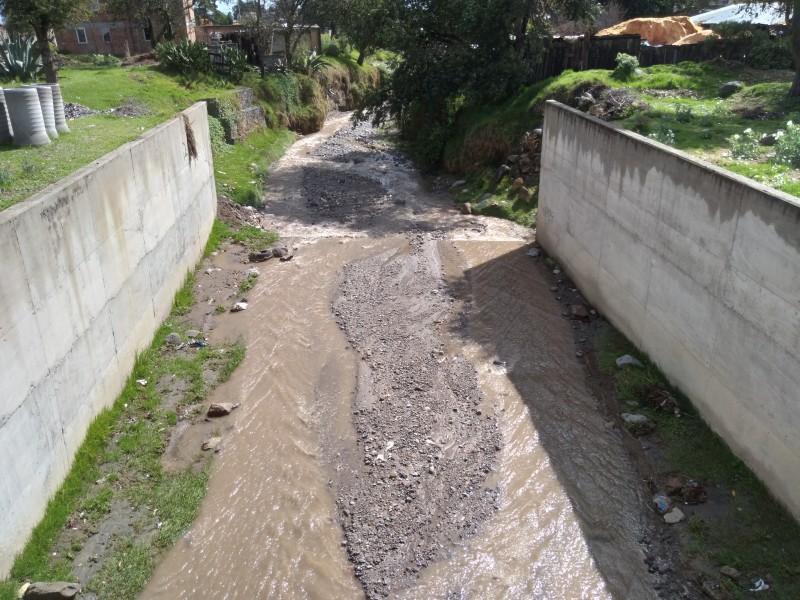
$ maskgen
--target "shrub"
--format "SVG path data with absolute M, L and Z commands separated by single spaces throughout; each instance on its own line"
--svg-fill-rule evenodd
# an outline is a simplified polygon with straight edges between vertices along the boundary
M 339 57 L 342 53 L 342 49 L 340 45 L 338 40 L 327 34 L 324 34 L 321 41 L 322 45 L 322 52 L 325 56 L 334 57 Z
M 24 37 L 17 33 L 14 33 L 4 39 L 0 36 L 0 77 L 25 81 L 32 80 L 38 75 L 42 68 L 41 58 L 37 49 L 35 37 Z
M 800 126 L 796 125 L 789 121 L 785 132 L 778 132 L 776 144 L 775 143 L 777 161 L 783 164 L 789 165 L 794 168 L 800 168 Z
M 689 123 L 692 119 L 692 107 L 684 105 L 677 105 L 675 109 L 675 116 L 677 121 L 681 123 Z
M 203 42 L 192 42 L 185 38 L 177 42 L 168 41 L 158 44 L 155 49 L 156 56 L 161 63 L 168 68 L 173 69 L 185 74 L 190 73 L 207 73 L 213 70 L 210 57 Z
M 95 66 L 119 66 L 121 61 L 117 58 L 110 54 L 106 55 L 102 54 L 95 54 L 91 56 L 92 64 Z
M 657 128 L 654 132 L 648 135 L 648 139 L 649 138 L 666 145 L 674 146 L 675 139 L 674 132 L 668 127 L 662 123 Z
M 226 151 L 229 147 L 226 141 L 225 131 L 222 124 L 219 119 L 218 119 L 210 115 L 208 117 L 211 146 L 214 156 Z
M 321 56 L 317 56 L 315 49 L 307 53 L 298 53 L 297 58 L 293 61 L 292 70 L 302 73 L 309 76 L 329 66 L 329 63 Z
M 759 139 L 756 133 L 750 127 L 744 131 L 742 135 L 736 134 L 727 139 L 731 150 L 731 154 L 733 158 L 750 160 L 758 156 L 760 148 Z
M 634 56 L 624 53 L 618 53 L 615 60 L 615 68 L 612 75 L 615 79 L 622 80 L 629 80 L 634 74 L 639 65 L 638 59 Z
M 710 38 L 705 42 L 717 53 L 727 59 L 741 60 L 751 67 L 757 69 L 786 69 L 791 68 L 792 61 L 789 45 L 789 39 L 785 36 L 771 36 L 758 26 L 748 23 L 741 23 L 729 22 L 719 24 L 714 30 L 721 36 L 717 38 Z
M 746 60 L 747 64 L 752 68 L 764 70 L 769 69 L 791 69 L 792 65 L 792 59 L 787 36 L 771 37 L 761 31 L 761 35 L 757 37 Z
M 228 69 L 228 75 L 236 84 L 241 83 L 244 76 L 250 68 L 246 54 L 237 48 L 229 45 L 223 47 L 222 54 L 225 65 Z

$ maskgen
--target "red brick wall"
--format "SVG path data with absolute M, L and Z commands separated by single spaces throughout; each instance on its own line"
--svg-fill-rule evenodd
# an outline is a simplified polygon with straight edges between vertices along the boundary
M 125 41 L 128 45 L 128 50 L 132 55 L 152 51 L 152 44 L 144 39 L 143 28 L 125 21 L 98 22 L 80 23 L 56 33 L 56 40 L 60 50 L 76 54 L 112 54 L 121 56 L 125 54 Z M 82 44 L 78 42 L 77 31 L 81 28 L 85 29 L 86 43 Z M 106 31 L 110 32 L 111 42 L 105 41 L 102 34 Z

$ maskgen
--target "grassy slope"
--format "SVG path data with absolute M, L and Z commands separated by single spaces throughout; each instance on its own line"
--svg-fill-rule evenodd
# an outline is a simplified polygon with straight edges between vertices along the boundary
M 466 110 L 459 116 L 455 133 L 444 148 L 443 165 L 448 171 L 468 173 L 469 191 L 458 196 L 459 200 L 475 203 L 484 193 L 492 193 L 502 201 L 498 207 L 484 209 L 479 212 L 509 218 L 529 226 L 535 224 L 536 190 L 531 201 L 521 202 L 503 186 L 496 189 L 492 184 L 493 170 L 511 154 L 515 154 L 524 133 L 541 125 L 545 101 L 552 99 L 567 103 L 574 99 L 576 89 L 594 84 L 602 84 L 614 88 L 627 88 L 652 108 L 648 111 L 635 113 L 615 123 L 647 136 L 662 126 L 673 131 L 677 148 L 791 194 L 800 196 L 800 171 L 763 161 L 738 161 L 730 158 L 727 139 L 749 127 L 758 133 L 773 133 L 791 119 L 797 121 L 800 116 L 800 104 L 785 97 L 793 74 L 787 71 L 756 71 L 748 69 L 732 69 L 707 63 L 683 63 L 679 65 L 660 65 L 651 67 L 629 81 L 614 80 L 609 70 L 572 71 L 521 89 L 514 97 L 498 105 L 476 107 Z M 722 83 L 735 79 L 744 82 L 745 89 L 724 101 L 717 96 Z M 737 113 L 741 108 L 757 108 L 771 118 L 744 118 Z M 677 107 L 691 108 L 691 118 L 685 122 L 678 119 Z M 647 92 L 668 93 L 668 98 Z M 763 155 L 771 151 L 765 147 Z
M 68 121 L 72 133 L 61 136 L 48 147 L 15 148 L 10 145 L 0 145 L 0 210 L 26 199 L 30 195 L 142 134 L 146 130 L 166 120 L 198 100 L 220 94 L 229 87 L 222 83 L 200 84 L 191 89 L 184 88 L 173 78 L 151 66 L 125 68 L 65 69 L 60 72 L 62 91 L 65 102 L 75 102 L 96 110 L 105 110 L 130 103 L 147 110 L 148 114 L 136 117 L 122 117 L 111 115 L 94 115 Z
M 214 157 L 217 192 L 229 197 L 239 204 L 254 206 L 260 205 L 262 192 L 272 163 L 280 157 L 296 139 L 296 135 L 288 130 L 282 129 L 276 130 L 266 129 L 254 133 L 238 144 L 226 147 Z

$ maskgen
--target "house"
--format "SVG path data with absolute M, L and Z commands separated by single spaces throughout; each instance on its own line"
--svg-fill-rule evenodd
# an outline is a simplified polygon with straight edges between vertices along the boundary
M 78 23 L 55 33 L 56 44 L 61 52 L 76 54 L 111 54 L 121 56 L 151 52 L 153 48 L 152 32 L 148 31 L 144 23 L 123 19 L 117 19 L 101 11 L 100 2 L 90 2 L 91 17 L 84 22 Z M 182 7 L 184 18 L 173 28 L 175 39 L 187 38 L 195 41 L 195 20 L 191 2 Z

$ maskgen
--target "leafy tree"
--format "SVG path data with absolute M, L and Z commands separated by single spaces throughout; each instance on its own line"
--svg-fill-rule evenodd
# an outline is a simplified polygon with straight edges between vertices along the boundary
M 197 24 L 201 24 L 204 20 L 212 23 L 221 25 L 232 24 L 233 21 L 230 13 L 226 14 L 219 9 L 217 0 L 194 0 L 193 7 Z
M 789 97 L 800 97 L 800 0 L 782 0 L 781 5 L 786 16 L 787 33 L 790 51 L 794 65 L 795 73 L 793 81 L 788 94 Z M 755 1 L 748 2 L 751 8 L 767 9 L 772 4 L 763 2 Z
M 420 150 L 424 151 L 429 162 L 436 162 L 458 112 L 463 107 L 501 101 L 513 93 L 525 79 L 551 15 L 557 12 L 575 20 L 590 16 L 596 7 L 591 0 L 385 0 L 391 11 L 385 15 L 391 21 L 393 33 L 386 41 L 387 47 L 400 55 L 399 65 L 383 82 L 380 90 L 359 113 L 361 119 L 371 115 L 377 123 L 390 118 L 396 119 L 403 134 Z
M 23 32 L 29 32 L 35 34 L 45 76 L 47 83 L 58 83 L 57 70 L 54 63 L 48 40 L 49 31 L 61 29 L 79 21 L 88 11 L 88 0 L 0 0 L 0 10 L 10 28 Z
M 394 3 L 390 0 L 340 0 L 328 4 L 326 8 L 329 16 L 335 23 L 338 31 L 344 34 L 347 38 L 359 52 L 358 64 L 363 65 L 365 58 L 369 53 L 382 46 L 388 45 L 394 22 Z
M 313 24 L 312 22 L 324 14 L 325 5 L 322 0 L 272 0 L 272 10 L 277 24 L 281 25 L 285 46 L 286 59 L 288 64 L 293 64 L 294 54 L 305 32 L 304 26 Z
M 153 45 L 163 40 L 173 40 L 175 36 L 175 30 L 184 22 L 187 8 L 192 5 L 192 0 L 105 0 L 105 7 L 115 17 L 142 23 L 150 34 Z

